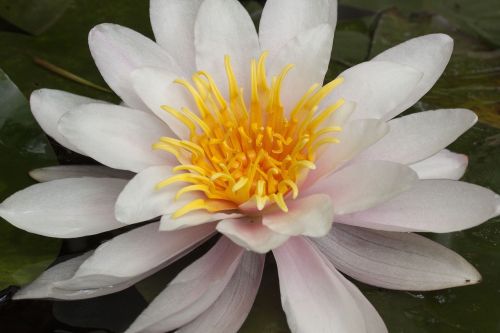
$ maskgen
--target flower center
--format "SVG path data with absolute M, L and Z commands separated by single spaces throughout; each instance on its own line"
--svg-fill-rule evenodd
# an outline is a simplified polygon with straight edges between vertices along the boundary
M 258 59 L 251 62 L 251 94 L 249 104 L 245 102 L 242 88 L 238 85 L 228 56 L 224 57 L 229 89 L 228 99 L 224 98 L 211 76 L 202 70 L 192 76 L 194 86 L 182 78 L 175 81 L 187 89 L 196 103 L 197 112 L 184 108 L 178 110 L 168 106 L 161 107 L 180 121 L 190 130 L 189 140 L 181 140 L 163 136 L 153 147 L 174 154 L 180 163 L 173 171 L 179 173 L 157 184 L 157 190 L 178 182 L 188 183 L 176 195 L 176 199 L 189 192 L 198 191 L 204 193 L 204 199 L 196 199 L 175 212 L 173 218 L 179 217 L 192 211 L 203 209 L 212 212 L 237 209 L 240 205 L 254 198 L 259 211 L 269 204 L 275 204 L 283 211 L 288 211 L 285 199 L 289 194 L 294 199 L 298 196 L 300 183 L 304 180 L 309 170 L 315 169 L 315 161 L 318 150 L 321 146 L 340 142 L 333 134 L 342 130 L 337 126 L 329 126 L 327 119 L 344 103 L 342 99 L 318 112 L 320 103 L 343 79 L 339 78 L 322 87 L 318 84 L 313 85 L 303 96 L 292 110 L 284 110 L 280 97 L 283 81 L 294 65 L 288 65 L 268 84 L 265 67 L 266 51 Z

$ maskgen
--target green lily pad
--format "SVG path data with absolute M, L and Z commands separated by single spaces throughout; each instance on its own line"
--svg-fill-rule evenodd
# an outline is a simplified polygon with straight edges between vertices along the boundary
M 4 200 L 6 196 L 31 184 L 32 180 L 28 176 L 28 171 L 38 167 L 57 164 L 55 156 L 45 136 L 32 117 L 26 98 L 21 93 L 1 69 L 0 72 L 0 99 L 2 107 L 0 111 L 0 170 L 2 170 L 2 176 L 0 180 L 0 200 Z M 58 240 L 35 235 L 21 230 L 0 219 L 0 290 L 10 285 L 22 285 L 28 283 L 41 273 L 57 257 L 61 242 Z

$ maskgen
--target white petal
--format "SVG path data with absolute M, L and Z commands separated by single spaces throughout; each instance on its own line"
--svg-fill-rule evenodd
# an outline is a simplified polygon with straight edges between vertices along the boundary
M 69 141 L 94 159 L 112 168 L 139 172 L 152 165 L 172 165 L 176 159 L 168 153 L 153 150 L 152 145 L 163 136 L 174 136 L 168 127 L 152 115 L 140 111 L 118 106 L 110 105 L 88 104 L 68 113 L 59 121 L 59 130 Z
M 301 33 L 287 43 L 269 62 L 269 74 L 271 77 L 279 75 L 285 66 L 293 63 L 294 67 L 289 73 L 283 83 L 281 94 L 282 101 L 286 111 L 290 112 L 300 99 L 314 83 L 322 85 L 326 73 L 328 69 L 333 41 L 334 29 L 328 24 L 323 24 Z
M 475 124 L 477 120 L 477 116 L 471 111 L 464 109 L 444 109 L 440 110 L 421 112 L 394 119 L 388 122 L 390 129 L 389 133 L 378 142 L 366 150 L 356 158 L 360 160 L 386 160 L 404 164 L 411 164 L 427 158 L 439 152 L 454 141 L 467 130 Z
M 371 161 L 369 162 L 359 162 L 349 165 L 316 183 L 305 192 L 307 193 L 323 193 L 329 195 L 332 201 L 336 214 L 348 214 L 373 207 L 394 197 L 403 192 L 408 190 L 414 185 L 418 178 L 416 173 L 408 167 L 401 164 L 383 161 Z
M 259 38 L 263 50 L 268 50 L 272 56 L 289 41 L 301 33 L 322 24 L 328 24 L 334 29 L 337 21 L 337 0 L 321 0 L 317 1 L 303 0 L 268 0 L 264 8 L 260 22 L 259 31 Z
M 249 250 L 259 253 L 266 253 L 286 242 L 289 236 L 277 233 L 262 225 L 261 221 L 254 221 L 249 216 L 248 218 L 232 219 L 223 220 L 218 223 L 216 229 L 237 244 Z
M 80 290 L 84 289 L 91 291 L 125 283 L 132 284 L 153 273 L 165 267 L 181 257 L 212 235 L 214 230 L 212 226 L 203 226 L 170 232 L 158 232 L 159 223 L 151 223 L 118 236 L 98 247 L 92 256 L 87 259 L 79 268 L 71 279 L 56 283 L 57 288 L 69 290 Z
M 410 165 L 413 170 L 416 171 L 420 179 L 446 179 L 459 180 L 464 174 L 468 164 L 468 157 L 465 155 L 453 153 L 445 149 L 438 153 L 424 160 Z
M 58 131 L 57 126 L 59 120 L 65 113 L 82 105 L 92 103 L 106 103 L 100 101 L 77 95 L 57 90 L 47 89 L 40 89 L 33 92 L 30 98 L 30 104 L 33 115 L 45 133 L 46 133 L 62 145 L 70 149 L 79 153 L 83 153 L 79 149 L 72 144 Z
M 344 284 L 340 275 L 313 246 L 303 238 L 297 237 L 291 239 L 273 252 L 278 268 L 282 306 L 286 314 L 289 327 L 293 333 L 312 332 L 344 332 L 348 333 L 367 332 L 370 328 L 366 327 L 363 313 L 358 304 Z
M 127 171 L 112 169 L 104 166 L 94 165 L 60 165 L 58 166 L 54 166 L 36 169 L 29 172 L 30 176 L 38 182 L 46 182 L 59 179 L 72 178 L 92 177 L 97 178 L 113 178 L 130 179 L 133 177 L 133 173 Z
M 351 120 L 357 119 L 370 118 L 381 119 L 386 120 L 386 114 L 406 100 L 422 77 L 422 73 L 410 67 L 390 62 L 378 62 L 364 62 L 348 69 L 338 76 L 344 78 L 344 82 L 333 91 L 325 100 L 324 105 L 332 104 L 341 98 L 355 102 L 357 106 Z
M 251 252 L 247 252 L 242 255 L 241 261 L 232 278 L 216 302 L 207 310 L 193 321 L 176 331 L 176 333 L 197 333 L 201 332 L 208 333 L 237 333 L 248 315 L 251 309 L 260 284 L 264 265 L 265 256 L 255 254 Z
M 168 186 L 161 189 L 156 189 L 157 184 L 173 175 L 171 166 L 165 165 L 163 166 L 155 166 L 147 168 L 136 175 L 126 186 L 119 196 L 116 203 L 115 210 L 116 217 L 120 222 L 127 223 L 135 223 L 152 219 L 165 214 L 171 213 L 198 197 L 195 193 L 186 194 L 181 200 L 175 200 L 176 193 L 186 184 L 179 183 Z
M 250 82 L 250 64 L 252 59 L 259 58 L 260 48 L 255 26 L 245 8 L 236 0 L 205 0 L 200 7 L 195 26 L 195 43 L 197 68 L 206 71 L 214 77 L 222 93 L 226 94 L 227 80 L 224 68 L 224 56 L 228 54 L 231 58 L 231 63 L 240 86 L 242 86 L 245 92 L 249 92 Z
M 193 99 L 187 93 L 185 88 L 173 81 L 179 78 L 178 76 L 162 69 L 158 68 L 145 67 L 137 69 L 131 73 L 131 78 L 135 91 L 142 100 L 159 118 L 163 120 L 176 135 L 181 138 L 189 138 L 189 131 L 185 124 L 160 107 L 167 106 L 180 110 L 185 107 L 194 112 L 197 110 L 193 105 Z
M 195 62 L 194 36 L 194 26 L 196 17 L 200 6 L 203 0 L 150 0 L 150 14 L 151 22 L 157 43 L 165 49 L 176 61 L 186 73 L 193 73 L 196 71 Z
M 170 215 L 164 215 L 161 219 L 160 230 L 164 231 L 168 231 L 181 229 L 195 226 L 207 223 L 214 222 L 226 219 L 235 219 L 245 216 L 237 213 L 226 213 L 222 212 L 218 213 L 212 213 L 205 211 L 194 211 L 180 217 L 174 218 Z M 187 202 L 182 203 L 187 205 Z
M 198 317 L 215 302 L 229 282 L 240 262 L 244 250 L 223 236 L 209 252 L 182 271 L 153 301 L 125 333 L 160 333 L 167 332 L 184 325 Z
M 328 145 L 323 153 L 319 155 L 316 163 L 316 169 L 310 172 L 305 184 L 307 188 L 318 180 L 328 175 L 347 162 L 364 150 L 378 141 L 389 131 L 389 127 L 385 122 L 374 119 L 360 119 L 348 122 L 341 132 L 337 136 L 341 143 Z
M 70 238 L 92 235 L 124 226 L 114 219 L 113 207 L 118 195 L 128 181 L 120 179 L 96 178 L 69 178 L 33 185 L 13 194 L 0 205 L 0 216 L 17 227 L 30 232 L 51 237 Z
M 333 222 L 334 210 L 331 199 L 328 195 L 320 194 L 313 194 L 313 195 L 294 200 L 287 200 L 288 212 L 277 211 L 264 214 L 262 221 L 263 225 L 278 233 L 290 236 L 303 235 L 313 237 L 321 237 L 326 235 L 329 231 Z
M 482 278 L 475 268 L 459 255 L 443 246 L 417 234 L 407 233 L 378 231 L 345 225 L 335 224 L 328 236 L 313 240 L 333 265 L 346 274 L 362 282 L 384 288 L 402 290 L 433 290 L 442 289 L 477 283 Z
M 457 231 L 473 227 L 499 214 L 497 206 L 499 201 L 498 196 L 490 190 L 476 185 L 457 181 L 445 180 L 419 180 L 411 190 L 403 193 L 391 200 L 368 210 L 347 215 L 337 216 L 336 221 L 343 223 L 375 229 L 391 231 L 409 231 L 436 232 L 440 233 Z
M 431 34 L 411 39 L 405 42 L 383 52 L 371 60 L 374 61 L 389 61 L 412 67 L 423 73 L 423 77 L 409 96 L 407 96 L 406 100 L 386 114 L 384 119 L 388 120 L 397 115 L 411 106 L 415 103 L 429 91 L 441 75 L 449 61 L 453 50 L 453 40 L 448 36 L 444 34 Z
M 150 66 L 163 68 L 171 72 L 181 74 L 181 70 L 170 55 L 154 42 L 142 35 L 128 28 L 113 24 L 99 24 L 91 30 L 89 34 L 89 47 L 95 62 L 100 72 L 107 83 L 115 92 L 128 106 L 142 110 L 148 109 L 133 90 L 130 78 L 131 72 L 137 68 Z

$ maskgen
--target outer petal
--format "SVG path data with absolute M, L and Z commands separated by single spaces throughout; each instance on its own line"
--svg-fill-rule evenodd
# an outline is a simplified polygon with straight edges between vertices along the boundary
M 120 179 L 96 178 L 69 178 L 34 185 L 15 193 L 4 201 L 0 206 L 0 216 L 17 227 L 30 232 L 51 237 L 70 238 L 91 235 L 118 228 L 122 226 L 114 217 L 112 208 L 119 193 L 128 181 Z
M 269 71 L 270 76 L 276 76 L 289 64 L 293 64 L 294 68 L 290 71 L 283 84 L 281 96 L 286 112 L 290 112 L 306 91 L 314 84 L 322 84 L 328 68 L 333 42 L 334 28 L 328 24 L 322 24 L 299 34 L 291 40 L 270 60 Z
M 360 302 L 351 295 L 351 287 L 347 288 L 343 278 L 309 242 L 302 238 L 297 237 L 290 240 L 279 248 L 273 251 L 278 267 L 282 305 L 287 317 L 288 324 L 292 332 L 354 332 L 384 332 L 374 330 L 374 327 L 367 327 L 366 317 L 372 318 L 377 317 L 376 313 L 367 315 L 363 312 L 369 308 L 359 306 Z M 371 312 L 376 311 L 371 307 Z
M 422 73 L 410 67 L 390 62 L 376 61 L 378 62 L 368 62 L 362 63 L 348 69 L 339 75 L 346 80 L 330 94 L 325 100 L 324 104 L 329 105 L 341 98 L 355 102 L 357 106 L 356 110 L 350 120 L 368 118 L 385 119 L 388 112 L 404 102 L 415 88 L 422 77 Z
M 190 251 L 213 234 L 213 226 L 204 226 L 171 232 L 158 232 L 159 223 L 151 223 L 118 236 L 98 247 L 92 256 L 87 259 L 78 269 L 72 278 L 57 283 L 56 287 L 61 289 L 78 291 L 84 289 L 91 293 L 95 290 L 105 289 L 111 286 L 124 285 L 124 289 L 145 277 L 165 267 Z
M 405 191 L 409 190 L 415 183 L 418 177 L 415 172 L 408 167 L 400 164 L 383 161 L 371 161 L 369 162 L 361 162 L 355 163 L 344 168 L 321 180 L 308 189 L 305 194 L 312 193 L 322 193 L 328 195 L 333 203 L 336 214 L 346 214 L 370 208 L 386 201 Z
M 92 177 L 95 178 L 112 178 L 129 179 L 133 177 L 133 173 L 127 171 L 112 169 L 104 166 L 94 165 L 60 165 L 58 166 L 54 166 L 36 169 L 29 172 L 30 176 L 38 182 L 46 182 L 59 179 L 72 178 Z
M 218 223 L 216 229 L 237 244 L 249 250 L 259 253 L 265 253 L 283 244 L 290 237 L 285 235 L 277 233 L 262 225 L 261 221 L 254 221 L 248 217 L 249 218 L 231 219 L 222 220 Z
M 245 92 L 249 92 L 250 80 L 250 61 L 259 56 L 260 48 L 255 27 L 249 15 L 243 6 L 236 0 L 205 0 L 199 10 L 195 25 L 195 43 L 197 68 L 213 75 L 222 93 L 227 93 L 227 80 L 224 68 L 224 56 L 229 55 L 238 82 Z
M 264 8 L 260 22 L 259 31 L 259 38 L 263 50 L 268 50 L 273 55 L 289 41 L 303 32 L 322 24 L 328 24 L 335 29 L 337 18 L 337 0 L 320 0 L 316 1 L 304 0 L 268 0 Z
M 371 60 L 374 61 L 389 61 L 412 67 L 423 73 L 423 76 L 411 94 L 407 96 L 406 100 L 402 103 L 388 112 L 384 117 L 385 120 L 391 119 L 414 104 L 429 91 L 441 75 L 449 61 L 453 48 L 453 40 L 448 36 L 444 34 L 431 34 L 412 39 L 405 42 L 383 52 Z
M 221 295 L 213 305 L 201 315 L 191 322 L 177 331 L 177 333 L 196 333 L 200 332 L 209 333 L 236 333 L 242 325 L 251 309 L 257 293 L 260 283 L 264 266 L 265 256 L 255 254 L 251 252 L 247 252 L 242 255 L 241 261 L 232 278 L 224 290 Z
M 209 252 L 181 272 L 153 301 L 125 333 L 158 333 L 167 332 L 184 325 L 195 319 L 212 305 L 222 293 L 232 277 L 240 262 L 244 250 L 229 240 L 223 237 L 218 242 Z
M 412 189 L 381 205 L 358 213 L 338 216 L 336 221 L 348 224 L 389 231 L 410 231 L 437 232 L 441 233 L 462 230 L 476 226 L 500 213 L 499 197 L 492 191 L 476 185 L 457 181 L 443 180 L 420 180 Z
M 329 235 L 314 241 L 333 265 L 346 274 L 365 283 L 389 289 L 406 290 L 435 290 L 477 283 L 482 279 L 478 271 L 464 259 L 457 254 L 443 246 L 417 234 L 379 231 L 336 224 Z
M 90 50 L 98 68 L 107 83 L 123 100 L 128 105 L 134 108 L 145 110 L 147 109 L 145 105 L 135 93 L 130 80 L 130 73 L 135 69 L 148 66 L 164 68 L 171 72 L 181 74 L 181 70 L 170 55 L 154 42 L 140 34 L 128 28 L 113 24 L 99 24 L 91 30 L 89 34 L 89 44 Z
M 457 154 L 449 151 L 445 149 L 438 153 L 424 160 L 410 165 L 411 168 L 416 171 L 420 179 L 447 179 L 458 180 L 463 176 L 466 170 L 468 162 L 467 155 Z
M 278 233 L 290 236 L 303 235 L 313 237 L 321 237 L 326 235 L 329 231 L 333 222 L 334 210 L 331 199 L 326 194 L 316 194 L 295 200 L 288 200 L 287 204 L 289 211 L 285 213 L 280 211 L 264 214 L 261 224 Z
M 68 113 L 59 121 L 59 131 L 72 143 L 91 157 L 108 166 L 117 169 L 121 169 L 139 172 L 151 165 L 170 165 L 175 162 L 175 158 L 167 153 L 153 150 L 152 145 L 163 136 L 174 136 L 167 126 L 153 116 L 143 112 L 119 106 L 94 104 L 88 104 Z
M 72 144 L 58 131 L 57 126 L 58 122 L 63 115 L 69 111 L 83 105 L 91 103 L 102 103 L 100 101 L 77 95 L 57 90 L 47 89 L 39 89 L 41 90 L 36 90 L 31 94 L 30 101 L 31 110 L 35 118 L 44 131 L 62 145 L 70 149 L 79 153 L 83 153 L 79 149 Z
M 472 111 L 461 109 L 443 109 L 434 111 L 420 112 L 389 121 L 390 131 L 385 137 L 358 156 L 357 159 L 362 160 L 386 160 L 404 164 L 411 164 L 427 158 L 437 153 L 453 142 L 462 134 L 476 123 L 477 117 Z
M 185 73 L 194 73 L 196 69 L 195 64 L 194 33 L 194 26 L 196 17 L 200 6 L 203 0 L 150 0 L 150 15 L 152 26 L 157 43 L 163 47 L 175 60 L 181 67 Z

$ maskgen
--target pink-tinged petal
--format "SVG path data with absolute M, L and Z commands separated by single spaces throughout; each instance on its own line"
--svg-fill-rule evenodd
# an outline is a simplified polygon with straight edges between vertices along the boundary
M 315 194 L 295 200 L 287 200 L 288 212 L 276 211 L 264 214 L 262 220 L 262 224 L 273 231 L 281 234 L 290 236 L 303 235 L 313 237 L 321 237 L 326 235 L 329 231 L 333 222 L 334 212 L 334 208 L 331 200 L 329 196 L 324 194 Z
M 185 325 L 200 315 L 214 303 L 228 284 L 240 263 L 244 250 L 223 236 L 209 252 L 182 271 L 153 301 L 143 312 L 128 329 L 125 333 L 160 333 L 167 332 Z
M 450 59 L 453 49 L 453 40 L 448 36 L 444 34 L 431 34 L 411 39 L 383 52 L 371 60 L 374 61 L 388 61 L 412 67 L 423 73 L 423 76 L 406 100 L 386 114 L 384 118 L 386 120 L 391 119 L 414 104 L 429 91 L 444 71 Z
M 360 307 L 359 294 L 353 296 L 351 286 L 347 287 L 344 279 L 317 249 L 304 238 L 297 237 L 291 239 L 282 246 L 272 251 L 277 263 L 280 285 L 282 305 L 287 317 L 288 324 L 292 332 L 308 333 L 323 332 L 386 332 L 384 331 L 374 331 L 372 327 L 367 327 L 365 319 L 372 318 L 378 316 L 373 308 L 369 308 L 365 306 Z M 365 310 L 371 310 L 374 314 L 364 314 Z
M 185 73 L 192 73 L 196 72 L 195 61 L 194 34 L 194 25 L 199 8 L 203 0 L 150 0 L 150 17 L 152 26 L 157 43 L 170 54 L 181 67 Z
M 433 232 L 441 233 L 457 231 L 474 227 L 499 214 L 498 207 L 498 195 L 488 189 L 472 184 L 449 180 L 419 180 L 412 189 L 403 193 L 391 200 L 373 208 L 360 212 L 335 217 L 337 222 L 374 229 L 390 231 L 404 231 Z
M 166 215 L 162 216 L 160 226 L 160 230 L 165 231 L 179 230 L 180 229 L 187 228 L 203 224 L 208 223 L 214 222 L 226 219 L 236 219 L 240 218 L 244 216 L 243 214 L 235 213 L 226 213 L 222 212 L 218 213 L 212 213 L 205 211 L 194 211 L 180 217 L 174 218 L 170 215 Z M 187 202 L 183 202 L 183 204 L 187 204 Z
M 277 233 L 262 224 L 260 220 L 254 220 L 249 217 L 237 219 L 229 219 L 220 221 L 217 225 L 216 229 L 237 244 L 246 249 L 259 253 L 265 253 L 283 244 L 290 237 L 285 235 Z
M 82 105 L 93 103 L 107 103 L 93 99 L 57 90 L 47 89 L 40 89 L 33 92 L 30 98 L 30 104 L 33 115 L 45 133 L 46 133 L 53 138 L 59 143 L 67 148 L 79 153 L 83 153 L 75 146 L 68 141 L 58 130 L 57 125 L 61 117 L 68 112 Z
M 123 227 L 114 217 L 113 210 L 114 203 L 127 181 L 122 179 L 98 178 L 70 178 L 51 181 L 34 185 L 15 193 L 0 204 L 0 216 L 15 226 L 26 231 L 50 237 L 65 238 L 72 238 L 95 234 Z
M 287 76 L 283 83 L 281 94 L 283 105 L 287 112 L 291 112 L 302 96 L 314 84 L 318 84 L 322 85 L 326 73 L 328 69 L 333 41 L 334 30 L 332 26 L 328 24 L 322 24 L 306 31 L 302 32 L 284 45 L 274 57 L 269 60 L 268 72 L 270 77 L 278 76 L 285 66 L 293 63 L 294 66 Z
M 446 149 L 424 160 L 410 165 L 413 170 L 416 171 L 420 179 L 446 179 L 459 180 L 464 174 L 468 164 L 468 157 L 465 155 L 453 153 Z
M 286 43 L 302 33 L 319 25 L 327 24 L 335 28 L 337 20 L 337 0 L 321 0 L 317 1 L 303 0 L 268 0 L 264 8 L 260 22 L 259 31 L 259 39 L 263 50 L 268 50 L 272 56 L 278 52 Z
M 396 232 L 376 231 L 368 229 L 338 224 L 335 224 L 328 236 L 313 240 L 325 256 L 331 261 L 334 266 L 346 274 L 362 282 L 383 288 L 401 290 L 436 290 L 478 283 L 481 279 L 479 272 L 461 256 L 443 246 L 417 234 Z
M 94 165 L 60 165 L 58 166 L 54 166 L 36 169 L 29 172 L 29 175 L 38 182 L 46 182 L 54 180 L 69 178 L 81 178 L 85 177 L 102 178 L 110 178 L 131 179 L 134 174 L 128 171 L 112 169 L 104 166 Z
M 128 106 L 142 110 L 146 110 L 147 108 L 137 95 L 133 89 L 130 77 L 131 72 L 140 67 L 158 67 L 163 68 L 171 72 L 181 74 L 181 69 L 170 55 L 158 45 L 146 37 L 128 28 L 114 24 L 107 23 L 98 25 L 91 30 L 89 34 L 89 47 L 95 62 L 100 72 L 104 79 L 115 92 Z
M 59 122 L 59 130 L 69 141 L 94 159 L 112 168 L 139 172 L 150 166 L 157 165 L 171 165 L 176 163 L 175 157 L 165 152 L 153 150 L 152 145 L 158 141 L 162 136 L 175 136 L 168 127 L 155 116 L 136 110 L 114 105 L 88 104 L 67 113 Z
M 95 290 L 103 289 L 117 285 L 131 285 L 165 267 L 186 254 L 214 234 L 214 226 L 203 226 L 170 232 L 158 232 L 159 223 L 151 223 L 118 236 L 98 247 L 95 251 L 78 269 L 72 278 L 55 284 L 56 288 L 75 291 L 86 290 L 90 293 Z
M 340 141 L 340 143 L 327 145 L 324 151 L 318 157 L 315 163 L 317 168 L 310 172 L 303 187 L 309 187 L 318 180 L 330 174 L 341 166 L 378 141 L 389 132 L 389 127 L 385 122 L 374 119 L 358 119 L 347 123 L 341 132 L 336 136 Z
M 256 254 L 251 252 L 247 252 L 242 255 L 241 261 L 232 278 L 216 302 L 211 306 L 201 315 L 185 326 L 176 331 L 178 333 L 197 333 L 201 332 L 208 333 L 237 333 L 241 327 L 251 309 L 257 293 L 260 284 L 264 266 L 265 256 Z
M 396 163 L 384 161 L 371 161 L 369 162 L 359 162 L 349 165 L 316 183 L 311 187 L 307 189 L 303 195 L 314 193 L 322 193 L 328 195 L 331 199 L 336 214 L 347 214 L 373 207 L 390 199 L 403 192 L 408 190 L 414 185 L 418 178 L 416 173 L 409 167 Z
M 193 106 L 193 99 L 181 85 L 173 82 L 180 77 L 165 70 L 158 68 L 145 67 L 137 69 L 131 73 L 131 78 L 133 86 L 137 94 L 153 113 L 166 123 L 173 132 L 180 138 L 184 139 L 189 138 L 189 130 L 184 123 L 163 109 L 162 106 L 172 107 L 179 111 L 183 108 L 187 108 L 195 113 L 197 108 Z
M 195 43 L 197 68 L 212 74 L 223 95 L 227 93 L 227 79 L 225 71 L 224 60 L 225 55 L 229 55 L 234 72 L 239 84 L 245 92 L 250 92 L 250 64 L 252 59 L 258 58 L 260 51 L 259 43 L 255 27 L 246 9 L 236 0 L 205 0 L 199 10 L 195 25 Z
M 356 110 L 352 116 L 352 120 L 357 119 L 372 118 L 385 120 L 387 113 L 405 101 L 414 89 L 422 77 L 422 73 L 410 67 L 390 62 L 376 61 L 378 62 L 364 62 L 348 69 L 338 76 L 344 78 L 344 82 L 333 91 L 325 100 L 324 105 L 332 104 L 341 98 L 355 102 L 357 106 Z
M 180 182 L 160 189 L 155 188 L 157 184 L 173 175 L 172 167 L 168 165 L 150 167 L 140 172 L 128 183 L 120 194 L 116 202 L 115 209 L 116 219 L 123 223 L 131 224 L 149 220 L 165 214 L 173 213 L 184 205 L 193 200 L 199 198 L 199 194 L 195 192 L 185 194 L 180 200 L 175 200 L 176 194 L 183 186 Z
M 421 112 L 394 119 L 388 122 L 390 129 L 389 133 L 378 142 L 360 154 L 357 158 L 359 160 L 386 160 L 404 164 L 409 164 L 417 162 L 432 156 L 437 153 L 456 140 L 456 139 L 477 122 L 477 116 L 471 111 L 464 109 L 442 109 L 440 110 Z

